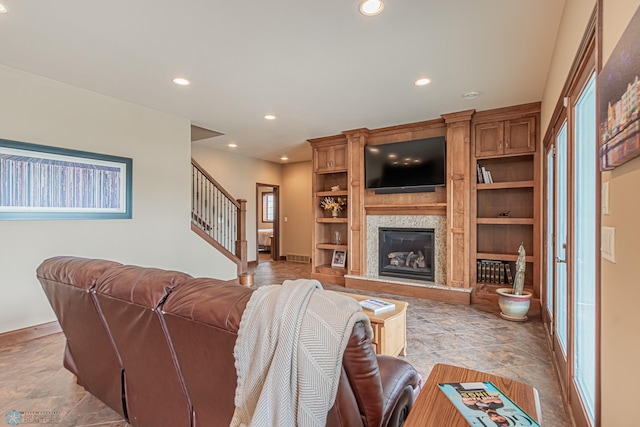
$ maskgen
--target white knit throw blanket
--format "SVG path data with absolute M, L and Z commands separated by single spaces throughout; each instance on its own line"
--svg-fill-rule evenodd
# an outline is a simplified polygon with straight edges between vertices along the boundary
M 243 314 L 234 350 L 235 364 L 238 379 L 235 397 L 235 411 L 230 426 L 299 426 L 303 427 L 312 426 L 325 427 L 328 410 L 334 405 L 341 369 L 342 357 L 355 323 L 359 321 L 364 322 L 368 337 L 373 336 L 369 319 L 354 299 L 329 291 L 324 291 L 318 281 L 301 279 L 293 281 L 287 280 L 283 284 L 263 287 L 254 292 Z

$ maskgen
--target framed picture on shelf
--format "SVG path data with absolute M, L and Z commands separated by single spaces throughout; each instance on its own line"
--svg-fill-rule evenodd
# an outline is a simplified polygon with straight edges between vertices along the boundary
M 346 264 L 346 250 L 335 250 L 334 249 L 332 258 L 331 267 L 333 267 L 344 268 Z

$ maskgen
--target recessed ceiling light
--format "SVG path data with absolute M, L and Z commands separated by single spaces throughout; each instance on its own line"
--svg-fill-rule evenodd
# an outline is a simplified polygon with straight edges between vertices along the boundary
M 179 78 L 175 78 L 171 81 L 176 84 L 182 86 L 186 86 L 190 85 L 190 81 L 184 78 L 183 78 L 177 77 Z
M 431 80 L 427 78 L 421 78 L 417 80 L 413 83 L 417 86 L 423 86 L 427 85 L 431 83 Z
M 288 157 L 287 156 L 283 156 L 280 158 L 283 162 L 284 161 L 288 160 Z
M 8 10 L 7 9 L 4 5 L 0 4 L 0 13 L 7 13 Z
M 476 91 L 472 91 L 462 94 L 462 98 L 466 100 L 474 99 L 480 95 L 480 93 Z
M 266 115 L 263 117 L 267 120 L 275 120 L 277 116 L 269 114 L 267 115 Z
M 237 146 L 237 144 L 235 143 L 230 143 L 229 142 L 228 147 L 232 148 L 236 148 Z
M 360 13 L 366 16 L 373 16 L 379 14 L 384 8 L 384 3 L 380 0 L 365 0 L 360 3 L 359 8 Z

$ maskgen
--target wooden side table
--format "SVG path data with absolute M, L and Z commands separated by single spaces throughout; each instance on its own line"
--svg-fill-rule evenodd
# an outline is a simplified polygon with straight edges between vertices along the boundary
M 372 344 L 373 344 L 375 353 L 393 356 L 397 356 L 401 354 L 406 357 L 406 315 L 408 303 L 390 299 L 374 297 L 375 298 L 395 304 L 395 309 L 377 315 L 368 310 L 363 309 L 363 311 L 370 319 L 373 332 Z M 354 298 L 359 301 L 371 298 L 371 296 L 339 292 L 338 293 Z
M 432 370 L 403 427 L 441 427 L 445 425 L 449 427 L 468 427 L 468 424 L 452 403 L 439 388 L 438 383 L 465 382 L 475 382 L 490 381 L 526 412 L 540 423 L 541 415 L 538 392 L 534 387 L 502 377 L 451 365 L 437 364 Z

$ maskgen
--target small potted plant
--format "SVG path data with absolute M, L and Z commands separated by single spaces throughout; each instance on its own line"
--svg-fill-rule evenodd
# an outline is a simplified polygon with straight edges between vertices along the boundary
M 338 217 L 340 211 L 342 211 L 346 206 L 346 199 L 341 197 L 324 197 L 320 204 L 323 209 L 331 212 L 332 217 Z
M 501 311 L 500 316 L 508 320 L 517 321 L 523 321 L 527 320 L 527 313 L 530 307 L 530 301 L 532 293 L 524 290 L 524 277 L 526 265 L 526 253 L 522 243 L 518 250 L 518 258 L 516 262 L 516 271 L 514 281 L 513 288 L 500 288 L 495 291 L 498 293 L 498 301 Z

